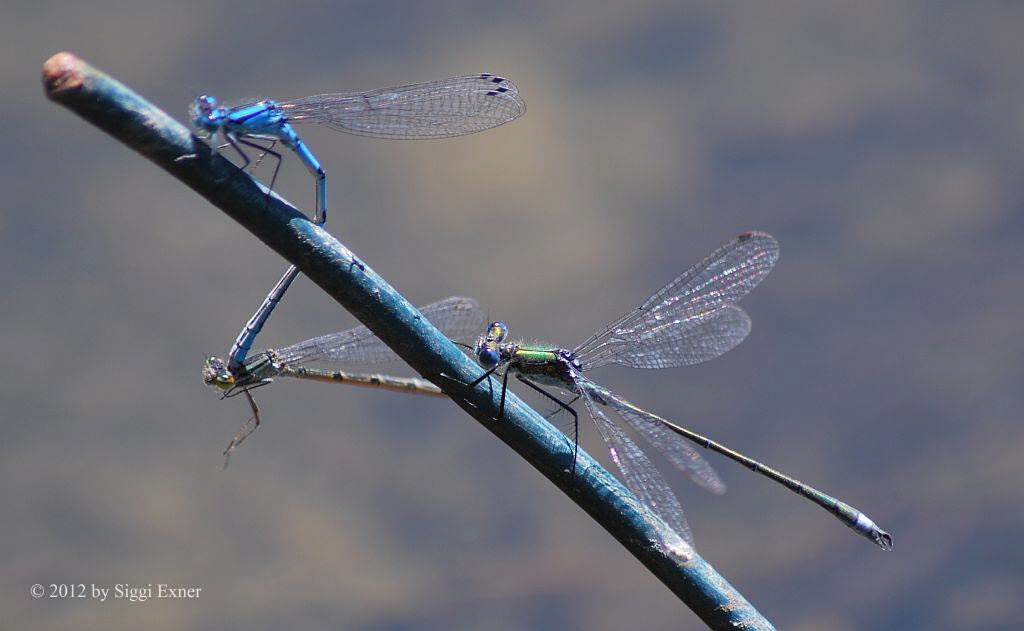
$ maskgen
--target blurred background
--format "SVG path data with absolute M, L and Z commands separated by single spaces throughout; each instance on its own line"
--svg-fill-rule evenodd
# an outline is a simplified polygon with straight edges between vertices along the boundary
M 677 3 L 374 2 L 327 3 L 4 3 L 0 65 L 5 94 L 0 256 L 7 279 L 0 317 L 5 355 L 0 436 L 1 626 L 6 628 L 205 629 L 539 629 L 700 628 L 700 621 L 604 531 L 510 450 L 448 401 L 285 380 L 257 392 L 266 420 L 222 473 L 220 451 L 248 414 L 243 400 L 222 401 L 199 380 L 204 355 L 223 352 L 285 266 L 279 257 L 179 182 L 42 96 L 40 63 L 65 48 L 114 75 L 184 121 L 191 98 L 204 91 L 229 100 L 366 89 L 489 70 L 513 78 L 528 102 L 525 117 L 496 130 L 449 141 L 387 142 L 307 127 L 300 130 L 330 175 L 328 228 L 417 305 L 455 293 L 474 297 L 518 336 L 572 346 L 737 233 L 760 228 L 778 237 L 783 253 L 774 273 L 743 302 L 755 325 L 744 345 L 705 366 L 662 371 L 603 370 L 593 377 L 644 406 L 803 479 L 865 510 L 895 536 L 895 551 L 884 554 L 811 504 L 721 458 L 708 455 L 731 489 L 714 497 L 670 471 L 703 555 L 781 629 L 1004 628 L 1024 616 L 1024 528 L 1022 250 L 1024 67 L 1019 49 L 1024 6 L 1012 3 Z M 301 277 L 256 344 L 274 347 L 353 325 L 353 318 Z M 201 598 L 133 603 L 32 599 L 32 583 L 172 584 L 202 587 Z M 311 179 L 288 154 L 276 189 L 303 208 L 312 207 Z M 594 428 L 587 424 L 582 445 L 608 462 Z

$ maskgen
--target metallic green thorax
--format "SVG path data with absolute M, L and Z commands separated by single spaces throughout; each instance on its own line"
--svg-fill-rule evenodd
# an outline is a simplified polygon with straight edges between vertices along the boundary
M 243 374 L 247 377 L 257 381 L 267 378 L 271 378 L 278 375 L 281 370 L 281 366 L 276 360 L 273 351 L 268 350 L 251 357 L 246 360 L 243 364 L 244 371 Z
M 522 367 L 555 363 L 559 361 L 558 348 L 517 346 L 512 354 L 511 362 Z
M 540 382 L 574 390 L 575 384 L 574 371 L 578 373 L 581 369 L 579 363 L 571 351 L 561 348 L 538 346 L 516 346 L 510 349 L 509 360 L 510 368 L 522 374 L 527 375 Z

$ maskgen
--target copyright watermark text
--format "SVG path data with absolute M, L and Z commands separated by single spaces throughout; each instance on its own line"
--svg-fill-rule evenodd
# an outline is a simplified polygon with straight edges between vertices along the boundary
M 37 583 L 30 587 L 29 592 L 32 597 L 38 599 L 46 598 L 68 600 L 78 599 L 105 602 L 109 600 L 121 600 L 134 603 L 144 603 L 151 599 L 199 599 L 203 587 L 162 583 L 139 585 L 121 583 L 110 585 L 101 585 L 93 583 L 53 583 L 45 585 Z

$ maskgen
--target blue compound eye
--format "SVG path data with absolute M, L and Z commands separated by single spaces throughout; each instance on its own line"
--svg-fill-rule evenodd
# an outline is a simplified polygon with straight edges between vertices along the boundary
M 484 347 L 479 349 L 477 353 L 478 360 L 481 365 L 486 368 L 491 368 L 497 365 L 500 360 L 500 354 L 498 350 L 492 348 Z
M 214 115 L 217 110 L 216 106 L 217 102 L 215 98 L 207 95 L 201 95 L 195 99 L 191 108 L 190 107 L 194 125 L 201 129 L 212 129 L 211 126 L 215 126 Z

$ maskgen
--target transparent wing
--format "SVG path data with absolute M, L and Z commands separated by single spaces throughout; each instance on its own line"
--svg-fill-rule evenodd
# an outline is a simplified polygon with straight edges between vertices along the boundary
M 715 494 L 723 494 L 726 490 L 726 486 L 714 469 L 686 439 L 666 428 L 658 417 L 637 407 L 633 404 L 604 388 L 600 388 L 602 398 L 608 407 L 614 410 L 637 432 L 647 441 L 657 449 L 675 466 L 687 475 L 694 483 Z
M 424 83 L 352 93 L 325 94 L 278 102 L 288 120 L 295 123 L 316 122 L 347 133 L 380 138 L 409 139 L 443 138 L 469 134 L 498 126 L 515 119 L 525 111 L 525 104 L 515 85 L 508 79 L 487 72 Z
M 275 351 L 278 361 L 287 367 L 315 363 L 323 363 L 348 367 L 369 366 L 399 359 L 394 353 L 364 325 L 348 330 L 316 337 Z M 421 314 L 450 339 L 469 341 L 483 329 L 485 315 L 474 299 L 463 297 L 450 297 L 420 308 Z
M 639 307 L 606 326 L 576 348 L 575 352 L 582 365 L 588 369 L 609 363 L 621 363 L 635 367 L 660 368 L 697 363 L 708 360 L 730 349 L 741 341 L 749 331 L 749 317 L 732 305 L 762 281 L 778 260 L 779 248 L 777 241 L 766 233 L 750 232 L 739 235 L 654 294 Z M 714 338 L 704 343 L 697 338 L 702 335 Z
M 658 516 L 687 543 L 692 545 L 693 538 L 681 504 L 660 473 L 646 455 L 620 426 L 610 420 L 598 406 L 598 402 L 605 403 L 604 391 L 585 378 L 579 377 L 577 385 L 586 406 L 609 450 L 611 457 L 622 474 L 624 483 L 637 497 L 644 506 Z M 675 546 L 670 542 L 666 541 L 670 548 Z
M 715 311 L 693 314 L 681 308 L 682 313 L 672 313 L 673 309 L 667 309 L 662 320 L 635 337 L 618 337 L 613 333 L 597 348 L 579 358 L 584 369 L 588 370 L 612 363 L 638 368 L 657 369 L 698 364 L 719 356 L 735 347 L 747 337 L 751 328 L 751 320 L 744 310 L 736 305 L 729 304 Z

